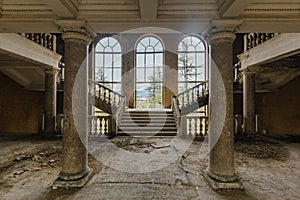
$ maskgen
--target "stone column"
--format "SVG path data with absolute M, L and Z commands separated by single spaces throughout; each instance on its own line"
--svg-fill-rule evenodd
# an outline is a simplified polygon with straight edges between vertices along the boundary
M 255 73 L 246 69 L 244 70 L 243 71 L 243 133 L 248 134 L 254 134 L 255 132 Z
M 46 67 L 44 68 L 45 76 L 45 123 L 44 132 L 47 134 L 55 133 L 56 131 L 56 105 L 57 101 L 56 97 L 57 91 L 57 71 L 58 69 L 51 67 Z
M 63 145 L 62 168 L 58 178 L 54 183 L 53 188 L 61 187 L 65 188 L 69 187 L 83 187 L 88 180 L 92 173 L 87 164 L 87 160 L 88 156 L 87 151 L 87 142 L 88 132 L 87 128 L 88 116 L 88 83 L 87 62 L 86 58 L 87 54 L 87 45 L 91 38 L 85 33 L 73 31 L 68 31 L 63 33 L 62 37 L 65 43 L 65 56 L 64 54 L 65 68 L 64 95 L 64 111 L 63 141 Z
M 233 83 L 232 46 L 235 39 L 235 34 L 229 31 L 213 32 L 208 38 L 210 53 L 209 87 L 209 147 L 210 151 L 209 158 L 209 166 L 204 172 L 204 176 L 210 185 L 215 190 L 237 188 L 242 188 L 242 184 L 240 183 L 235 175 L 234 168 L 234 132 L 233 125 L 234 121 L 233 110 Z

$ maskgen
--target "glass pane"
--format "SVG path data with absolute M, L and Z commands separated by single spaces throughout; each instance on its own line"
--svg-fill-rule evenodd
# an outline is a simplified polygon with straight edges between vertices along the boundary
M 98 42 L 104 47 L 108 46 L 108 37 L 106 37 L 102 39 Z
M 154 80 L 153 68 L 147 68 L 146 71 L 146 81 L 149 82 L 153 82 Z
M 121 93 L 121 84 L 113 84 L 113 90 L 116 92 Z
M 137 46 L 137 52 L 145 52 L 145 46 L 143 46 L 140 42 Z
M 144 38 L 139 42 L 145 47 L 146 47 L 150 45 L 149 41 L 149 37 L 146 37 Z
M 203 53 L 198 53 L 197 56 L 197 66 L 201 66 L 204 67 L 205 61 L 205 54 Z
M 198 68 L 197 71 L 197 81 L 204 81 L 204 69 L 200 68 Z
M 121 55 L 117 54 L 118 55 L 114 55 L 114 65 L 112 66 L 117 67 L 121 67 L 122 66 L 121 63 Z
M 201 41 L 196 47 L 196 51 L 205 51 L 205 48 L 203 42 Z
M 142 54 L 137 54 L 137 58 L 136 56 L 137 59 L 136 64 L 137 66 L 135 67 L 144 67 L 144 56 L 146 55 Z
M 192 51 L 190 52 L 196 51 L 195 47 L 193 46 L 188 46 L 187 51 Z
M 160 67 L 156 67 L 155 70 L 155 81 L 162 81 L 162 68 Z
M 154 53 L 155 51 L 155 50 L 152 46 L 148 46 L 145 51 L 146 52 L 150 53 L 148 52 L 150 52 Z
M 105 47 L 104 50 L 104 52 L 112 53 L 113 52 L 112 48 L 108 46 L 109 47 Z
M 103 71 L 104 73 L 103 68 L 95 68 L 95 80 L 98 81 L 104 81 L 104 76 Z
M 114 77 L 113 81 L 115 82 L 117 82 L 121 81 L 121 68 L 116 68 L 118 69 L 114 69 L 114 76 L 113 79 Z
M 155 64 L 159 66 L 163 66 L 163 54 L 162 53 L 158 53 L 156 54 L 155 55 Z
M 162 104 L 162 84 L 160 83 L 150 83 L 148 84 L 137 84 L 136 91 L 137 89 L 136 98 L 136 103 L 138 108 L 161 108 Z
M 104 57 L 104 63 L 105 67 L 111 67 L 112 66 L 112 62 L 113 58 L 112 59 L 112 54 L 105 54 Z
M 137 68 L 136 71 L 137 72 L 136 77 L 137 82 L 144 82 L 144 68 Z
M 104 81 L 111 82 L 112 80 L 112 68 L 105 68 L 104 75 Z
M 95 65 L 96 67 L 100 67 L 101 66 L 102 68 L 103 64 L 103 54 L 96 54 L 95 59 Z
M 96 52 L 103 52 L 104 50 L 104 48 L 99 42 L 96 46 Z
M 154 54 L 146 54 L 146 67 L 153 67 L 154 61 Z
M 116 52 L 121 52 L 121 47 L 119 43 L 118 43 L 113 47 L 113 51 Z

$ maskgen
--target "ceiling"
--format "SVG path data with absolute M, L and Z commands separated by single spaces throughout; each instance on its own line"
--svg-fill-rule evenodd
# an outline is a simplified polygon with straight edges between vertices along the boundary
M 161 27 L 183 32 L 191 32 L 204 33 L 216 26 L 234 27 L 236 32 L 300 32 L 300 0 L 0 0 L 0 32 L 61 32 L 63 27 L 60 20 L 71 20 L 82 24 L 91 32 L 95 33 L 114 32 L 114 33 L 142 27 Z

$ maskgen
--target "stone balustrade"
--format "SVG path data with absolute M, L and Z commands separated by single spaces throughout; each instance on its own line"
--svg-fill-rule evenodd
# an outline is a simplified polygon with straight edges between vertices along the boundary
M 52 34 L 46 33 L 19 33 L 24 37 L 25 37 L 30 40 L 31 40 L 36 43 L 42 46 L 55 52 L 56 52 L 56 36 Z
M 278 33 L 247 33 L 249 34 L 245 34 L 244 39 L 244 52 L 257 46 L 266 41 L 267 41 L 272 38 L 278 35 Z

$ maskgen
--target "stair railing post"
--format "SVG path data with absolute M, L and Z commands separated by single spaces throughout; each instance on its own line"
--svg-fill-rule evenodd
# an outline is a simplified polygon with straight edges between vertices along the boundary
M 179 127 L 180 131 L 179 132 L 182 137 L 186 137 L 187 135 L 187 119 L 186 115 L 182 115 L 181 118 L 180 129 Z

